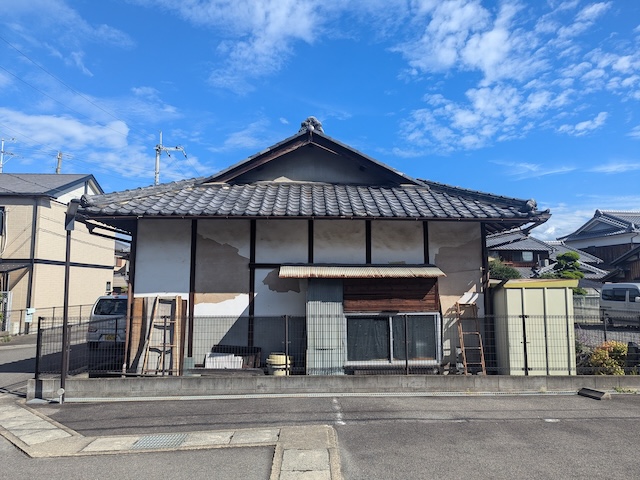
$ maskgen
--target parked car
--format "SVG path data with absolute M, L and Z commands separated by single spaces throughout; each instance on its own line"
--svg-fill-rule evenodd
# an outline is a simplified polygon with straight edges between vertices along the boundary
M 603 285 L 600 298 L 600 308 L 601 320 L 613 326 L 617 325 L 632 326 L 640 326 L 640 283 L 608 283 Z
M 127 295 L 100 296 L 92 308 L 89 325 L 87 332 L 86 339 L 89 348 L 97 348 L 106 342 L 124 344 L 125 340 L 125 331 L 127 307 Z

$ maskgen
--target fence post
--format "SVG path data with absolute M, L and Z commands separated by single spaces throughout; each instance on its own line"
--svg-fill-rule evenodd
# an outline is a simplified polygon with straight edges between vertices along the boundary
M 404 322 L 404 326 L 405 348 L 405 363 L 406 375 L 410 375 L 409 364 L 409 358 L 408 360 L 409 352 L 409 344 L 408 331 L 407 314 L 403 314 Z
M 289 319 L 288 315 L 284 315 L 285 327 L 285 339 L 284 337 L 285 345 L 285 373 L 287 376 L 290 374 L 289 355 Z
M 523 314 L 519 316 L 521 316 L 522 320 L 523 344 L 524 366 L 524 375 L 527 376 L 529 375 L 528 357 L 527 346 L 526 323 L 526 319 L 528 315 Z
M 42 350 L 42 337 L 41 322 L 44 318 L 40 316 L 38 317 L 37 328 L 36 350 L 35 369 L 35 379 L 38 380 L 40 371 L 40 361 Z

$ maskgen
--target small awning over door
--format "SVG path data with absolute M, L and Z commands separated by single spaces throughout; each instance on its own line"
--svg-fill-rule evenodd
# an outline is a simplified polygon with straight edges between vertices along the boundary
M 325 278 L 348 279 L 383 278 L 434 278 L 446 276 L 439 268 L 433 265 L 325 265 L 314 264 L 310 265 L 281 265 L 279 272 L 279 278 Z

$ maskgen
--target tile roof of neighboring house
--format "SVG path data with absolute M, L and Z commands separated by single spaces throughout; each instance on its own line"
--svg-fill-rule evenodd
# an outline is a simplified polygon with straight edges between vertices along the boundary
M 63 192 L 77 185 L 81 185 L 86 181 L 92 181 L 101 192 L 101 189 L 92 175 L 82 174 L 18 174 L 2 173 L 0 176 L 0 195 L 11 196 L 46 196 L 56 198 Z
M 544 223 L 550 216 L 550 212 L 538 210 L 534 201 L 510 198 L 451 186 L 425 180 L 413 179 L 317 131 L 302 130 L 295 135 L 210 177 L 193 179 L 108 194 L 83 197 L 79 213 L 114 225 L 123 220 L 141 217 L 275 218 L 430 219 L 484 221 L 489 234 L 525 225 Z M 327 182 L 265 180 L 244 182 L 245 174 L 259 172 L 265 165 L 302 148 L 307 152 L 309 147 L 316 148 L 318 152 L 328 152 L 374 174 L 381 182 L 375 185 L 350 184 Z
M 587 222 L 574 232 L 566 236 L 559 238 L 559 240 L 573 240 L 609 236 L 632 232 L 640 232 L 640 211 L 612 211 L 596 210 L 594 217 Z M 597 224 L 599 228 L 593 229 Z
M 553 247 L 542 241 L 530 236 L 520 230 L 516 230 L 487 236 L 487 247 L 489 250 L 500 251 L 546 251 L 551 253 L 553 251 Z
M 584 263 L 594 263 L 596 264 L 603 263 L 603 260 L 595 256 L 581 250 L 568 246 L 562 241 L 548 241 L 547 244 L 553 247 L 554 251 L 549 255 L 554 261 L 557 256 L 569 252 L 573 252 L 578 253 L 580 257 L 579 260 Z
M 605 270 L 600 269 L 592 265 L 579 261 L 579 265 L 580 271 L 586 276 L 583 278 L 590 280 L 601 280 L 610 273 Z M 545 273 L 553 272 L 554 270 L 555 263 L 548 266 L 542 267 L 539 271 L 540 276 Z

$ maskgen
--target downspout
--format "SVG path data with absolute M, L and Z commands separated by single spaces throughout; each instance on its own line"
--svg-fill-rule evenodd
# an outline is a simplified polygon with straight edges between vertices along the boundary
M 38 216 L 39 208 L 39 201 L 38 197 L 34 197 L 34 203 L 32 221 L 31 243 L 30 248 L 30 257 L 29 280 L 27 286 L 26 305 L 27 309 L 32 307 L 32 299 L 34 295 L 35 285 L 35 278 L 34 273 L 37 236 L 39 215 Z

